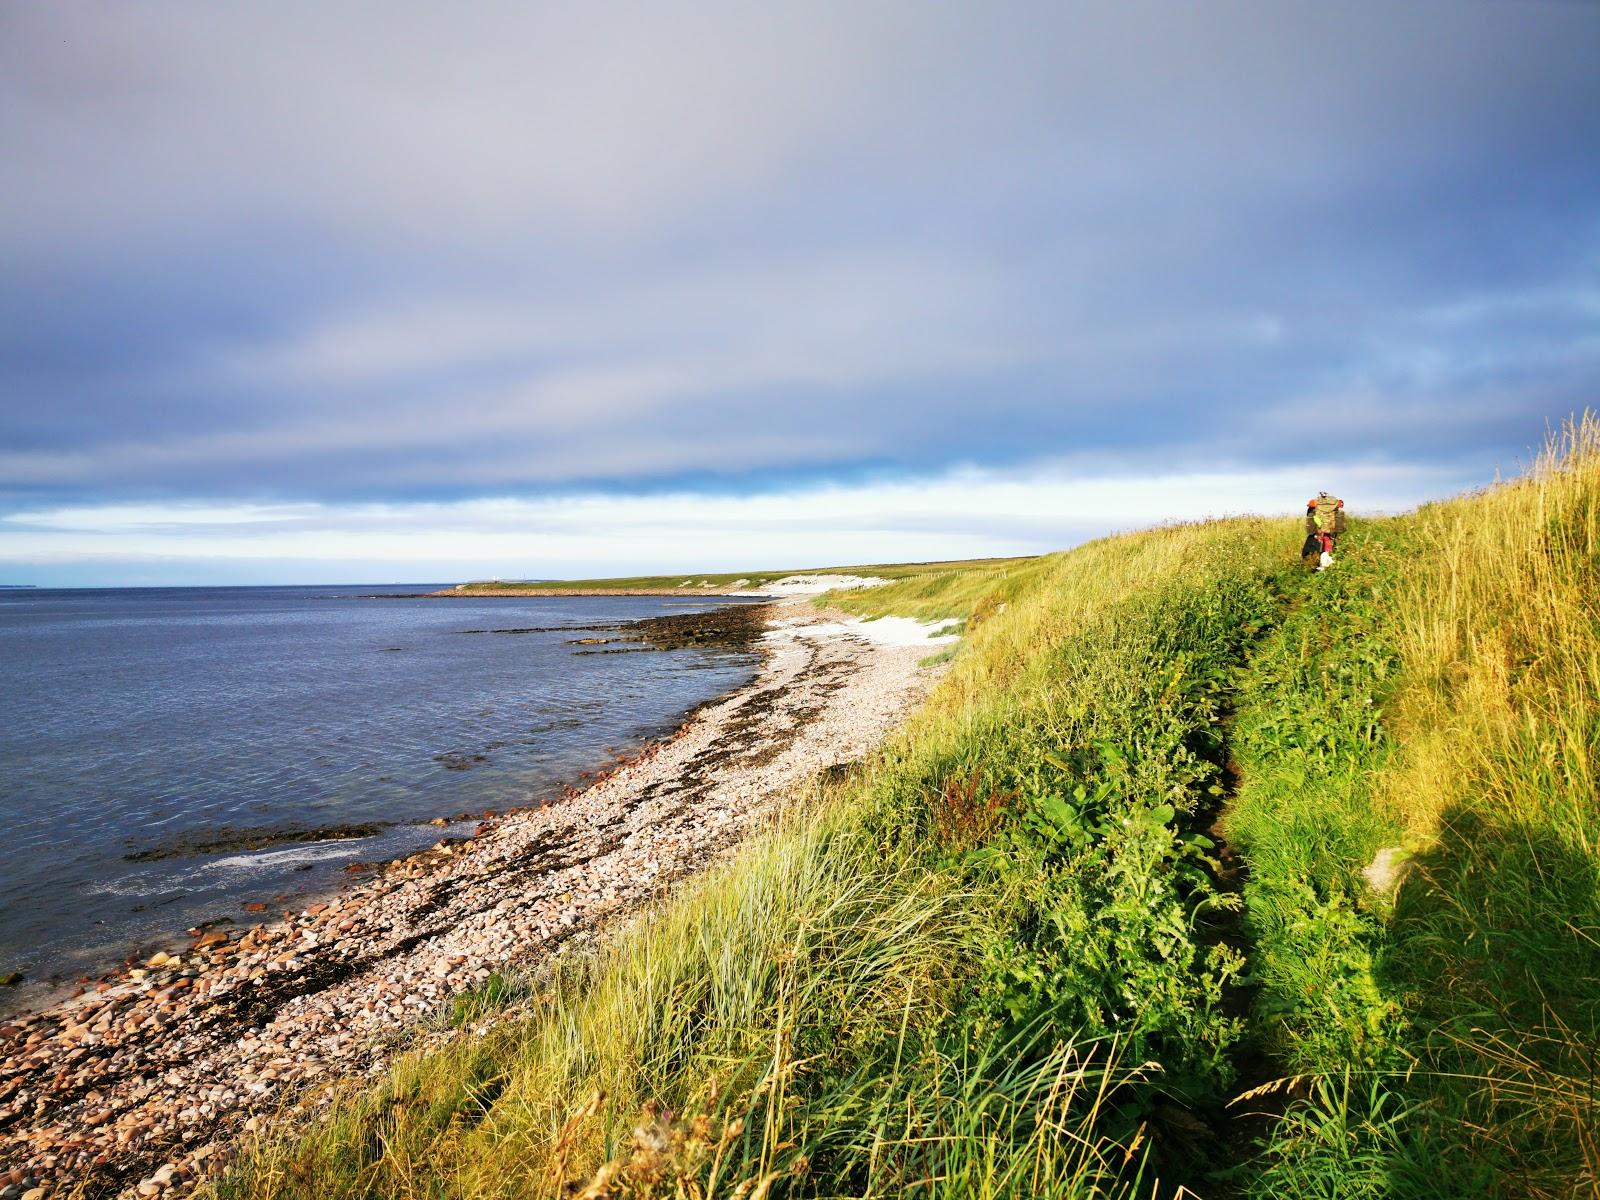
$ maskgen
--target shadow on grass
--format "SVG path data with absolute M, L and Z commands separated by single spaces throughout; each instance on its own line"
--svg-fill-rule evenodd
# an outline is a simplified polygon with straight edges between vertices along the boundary
M 1600 1195 L 1600 859 L 1547 823 L 1497 819 L 1480 811 L 1458 808 L 1446 814 L 1438 847 L 1418 857 L 1396 898 L 1389 948 L 1379 961 L 1378 979 L 1411 1013 L 1418 1068 L 1404 1092 L 1421 1105 L 1407 1123 L 1409 1152 L 1396 1180 L 1396 1194 L 1493 1194 L 1553 1196 Z

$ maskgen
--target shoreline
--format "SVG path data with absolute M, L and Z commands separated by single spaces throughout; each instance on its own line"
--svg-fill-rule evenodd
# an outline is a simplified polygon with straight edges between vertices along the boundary
M 470 837 L 396 860 L 329 897 L 267 924 L 204 934 L 181 956 L 158 955 L 86 995 L 12 1018 L 0 1025 L 0 1159 L 16 1178 L 0 1174 L 0 1191 L 31 1179 L 40 1184 L 88 1183 L 93 1194 L 157 1195 L 210 1174 L 254 1114 L 277 1111 L 305 1086 L 380 1069 L 426 1015 L 499 970 L 535 965 L 575 937 L 590 936 L 721 858 L 768 818 L 798 784 L 868 754 L 923 698 L 940 671 L 919 665 L 930 644 L 878 644 L 806 602 L 772 605 L 761 642 L 763 660 L 753 682 L 692 712 L 678 729 L 563 800 L 485 819 Z
M 140 903 L 151 912 L 123 927 L 111 916 L 103 933 L 96 919 L 76 941 L 61 941 L 45 953 L 10 954 L 0 965 L 0 980 L 18 976 L 0 989 L 0 1029 L 24 1015 L 73 999 L 159 952 L 181 953 L 196 936 L 221 926 L 241 929 L 285 908 L 301 909 L 339 894 L 358 876 L 369 877 L 392 862 L 423 851 L 440 837 L 462 838 L 489 813 L 495 819 L 560 801 L 651 744 L 673 733 L 705 707 L 748 685 L 759 671 L 766 605 L 710 602 L 690 610 L 650 604 L 653 615 L 615 615 L 599 620 L 585 607 L 578 622 L 537 628 L 451 628 L 451 634 L 550 634 L 568 639 L 567 652 L 583 656 L 652 651 L 704 650 L 734 675 L 682 699 L 682 708 L 652 710 L 647 722 L 634 705 L 617 706 L 632 727 L 604 740 L 579 732 L 590 750 L 558 775 L 541 772 L 537 783 L 506 784 L 504 771 L 485 788 L 475 773 L 444 795 L 415 790 L 397 800 L 403 807 L 342 821 L 339 814 L 287 807 L 251 821 L 235 811 L 201 827 L 156 834 L 130 829 L 95 880 L 156 864 L 181 879 L 223 864 L 230 855 L 277 857 L 294 850 L 322 858 L 263 872 L 245 868 L 217 872 L 196 886 L 213 894 L 163 922 L 160 905 Z M 452 753 L 443 741 L 422 751 L 450 770 L 464 772 L 483 763 L 471 741 Z M 152 895 L 166 885 L 154 878 L 143 885 Z M 110 915 L 85 906 L 88 919 Z M 482 625 L 523 624 L 489 618 Z M 239 883 L 220 882 L 224 875 L 238 875 Z

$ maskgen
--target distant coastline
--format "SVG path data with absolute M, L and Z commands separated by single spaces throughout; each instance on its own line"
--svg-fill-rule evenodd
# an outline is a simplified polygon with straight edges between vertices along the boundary
M 529 587 L 478 585 L 463 585 L 457 587 L 421 594 L 430 598 L 517 597 L 539 596 L 560 597 L 608 596 L 668 596 L 713 597 L 742 596 L 765 599 L 767 593 L 744 587 L 664 588 L 628 587 L 614 588 L 592 587 Z
M 692 574 L 558 580 L 510 580 L 498 579 L 469 581 L 423 595 L 438 598 L 513 596 L 659 596 L 781 598 L 868 587 L 911 577 L 936 576 L 960 571 L 1004 569 L 1029 560 L 1025 558 L 999 558 L 976 560 L 950 560 L 893 564 L 875 564 L 801 569 Z

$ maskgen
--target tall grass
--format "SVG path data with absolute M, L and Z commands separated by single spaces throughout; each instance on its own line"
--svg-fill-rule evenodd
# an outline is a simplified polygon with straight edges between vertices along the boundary
M 399 1066 L 380 1089 L 341 1093 L 326 1119 L 297 1139 L 264 1141 L 217 1187 L 221 1196 L 547 1196 L 569 1183 L 585 1195 L 804 1195 L 1119 1196 L 1151 1191 L 1150 1154 L 1195 1138 L 1191 1109 L 1215 1103 L 1227 1086 L 1227 1047 L 1237 1030 L 1220 1001 L 1232 964 L 1202 937 L 1207 887 L 1190 827 L 1218 768 L 1210 759 L 1217 695 L 1244 628 L 1273 606 L 1252 565 L 1277 527 L 1246 522 L 1115 540 L 970 581 L 944 594 L 992 617 L 978 622 L 932 703 L 847 787 L 802 798 L 801 812 L 591 957 L 559 964 L 538 982 L 526 1014 L 481 1037 Z M 1147 1001 L 1128 986 L 1125 968 L 1153 993 Z M 969 822 L 952 805 L 988 814 Z
M 729 1187 L 793 1166 L 798 1156 L 768 1126 L 789 1113 L 784 1099 L 802 1050 L 821 1037 L 849 1040 L 864 1031 L 891 1027 L 944 993 L 976 910 L 930 875 L 884 859 L 833 820 L 793 824 L 748 846 L 735 867 L 717 871 L 678 903 L 651 914 L 598 956 L 565 961 L 538 983 L 528 1017 L 433 1056 L 403 1063 L 380 1092 L 342 1096 L 334 1117 L 297 1145 L 264 1147 L 221 1191 L 226 1195 L 427 1196 L 439 1193 L 478 1197 L 547 1195 L 629 1150 L 633 1126 L 659 1121 L 646 1110 L 714 1118 L 721 1138 L 738 1122 L 726 1150 Z M 816 969 L 821 954 L 834 969 Z
M 766 834 L 602 947 L 455 1007 L 469 1026 L 501 1002 L 518 1006 L 486 1031 L 398 1065 L 379 1087 L 338 1092 L 322 1121 L 257 1144 L 215 1188 L 226 1198 L 335 1197 L 1182 1196 L 1338 1197 L 1595 1194 L 1600 982 L 1600 822 L 1594 766 L 1600 746 L 1600 425 L 1583 420 L 1523 479 L 1403 517 L 1353 522 L 1333 571 L 1304 573 L 1294 521 L 1234 521 L 1156 529 L 1039 559 L 934 573 L 907 569 L 891 586 L 827 598 L 858 613 L 961 618 L 966 635 L 941 686 L 899 735 L 848 782 L 807 791 Z
M 1600 424 L 1589 416 L 1567 428 L 1524 478 L 1374 526 L 1313 589 L 1257 664 L 1241 726 L 1245 781 L 1229 826 L 1249 857 L 1260 1036 L 1290 1071 L 1329 1080 L 1358 1073 L 1352 1110 L 1328 1111 L 1328 1089 L 1297 1107 L 1268 1154 L 1261 1195 L 1359 1194 L 1572 1196 L 1600 1194 L 1600 810 L 1595 764 L 1600 755 Z M 1401 866 L 1399 885 L 1374 892 L 1360 872 L 1382 851 Z M 1333 1144 L 1309 1133 L 1319 1106 L 1353 1131 Z M 1359 1171 L 1347 1158 L 1360 1145 Z
M 928 1037 L 929 1021 L 947 1010 L 991 918 L 994 899 L 960 891 L 950 876 L 920 868 L 905 853 L 892 853 L 836 814 L 822 823 L 796 822 L 749 846 L 738 863 L 707 878 L 682 901 L 653 915 L 596 957 L 565 962 L 536 987 L 531 1016 L 398 1067 L 380 1090 L 341 1094 L 328 1116 L 295 1142 L 264 1141 L 218 1189 L 221 1196 L 426 1197 L 757 1195 L 774 1188 L 810 1190 L 813 1178 L 886 1196 L 933 1190 L 983 1197 L 1123 1194 L 1129 1149 L 1095 1130 L 1096 1107 L 1108 1090 L 1136 1074 L 1119 1066 L 1114 1046 L 1055 1040 L 1038 1056 L 963 1050 Z

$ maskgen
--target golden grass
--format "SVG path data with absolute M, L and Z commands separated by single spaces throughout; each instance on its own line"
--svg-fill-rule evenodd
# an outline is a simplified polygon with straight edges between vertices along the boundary
M 1504 1148 L 1519 1173 L 1518 1191 L 1540 1196 L 1600 1195 L 1600 1051 L 1596 1047 L 1600 981 L 1593 973 L 1600 933 L 1600 652 L 1600 419 L 1587 415 L 1564 430 L 1525 477 L 1482 494 L 1424 508 L 1414 518 L 1418 555 L 1399 592 L 1399 646 L 1413 680 L 1397 698 L 1403 753 L 1380 791 L 1381 803 L 1406 832 L 1442 912 L 1433 936 L 1465 940 L 1459 953 L 1437 953 L 1447 975 L 1437 981 L 1474 1003 L 1441 1030 L 1440 1065 L 1476 1075 L 1478 1089 L 1469 1117 L 1482 1144 Z M 1522 973 L 1504 968 L 1504 958 L 1537 944 L 1548 960 Z M 1545 1179 L 1546 1152 L 1522 1147 L 1562 1145 L 1574 1157 Z M 1498 966 L 1475 965 L 1471 942 L 1487 937 L 1504 947 L 1487 955 Z
M 1296 1108 L 1278 1131 L 1265 1195 L 1331 1194 L 1317 1187 L 1402 1196 L 1487 1193 L 1546 1198 L 1600 1193 L 1600 780 L 1600 420 L 1589 414 L 1567 426 L 1524 477 L 1395 518 L 1358 524 L 1334 574 L 1299 592 L 1301 605 L 1253 665 L 1243 735 L 1244 780 L 1226 819 L 1230 836 L 1250 861 L 1246 909 L 1262 996 L 1262 1036 L 1289 1072 L 1317 1077 L 1322 1096 L 1360 1096 L 1364 1111 Z M 1379 848 L 1398 845 L 1409 855 L 1397 891 L 1374 894 L 1360 874 Z M 1348 1142 L 1327 1140 L 1329 1129 L 1355 1130 Z M 1365 1072 L 1358 1088 L 1333 1087 Z
M 1596 853 L 1596 826 L 1583 815 L 1597 793 L 1594 726 L 1600 690 L 1600 418 L 1586 414 L 1552 442 L 1527 476 L 1471 496 L 1426 506 L 1407 521 L 1414 533 L 1408 561 L 1396 574 L 1398 645 L 1410 682 L 1398 699 L 1395 718 L 1407 750 L 1402 769 L 1385 783 L 1385 803 L 1413 840 L 1431 842 L 1443 814 L 1488 786 L 1493 794 L 1483 799 L 1502 809 L 1556 816 L 1565 809 L 1563 825 L 1589 853 Z M 1532 773 L 1508 772 L 1500 759 L 1515 745 L 1538 755 L 1545 767 Z

